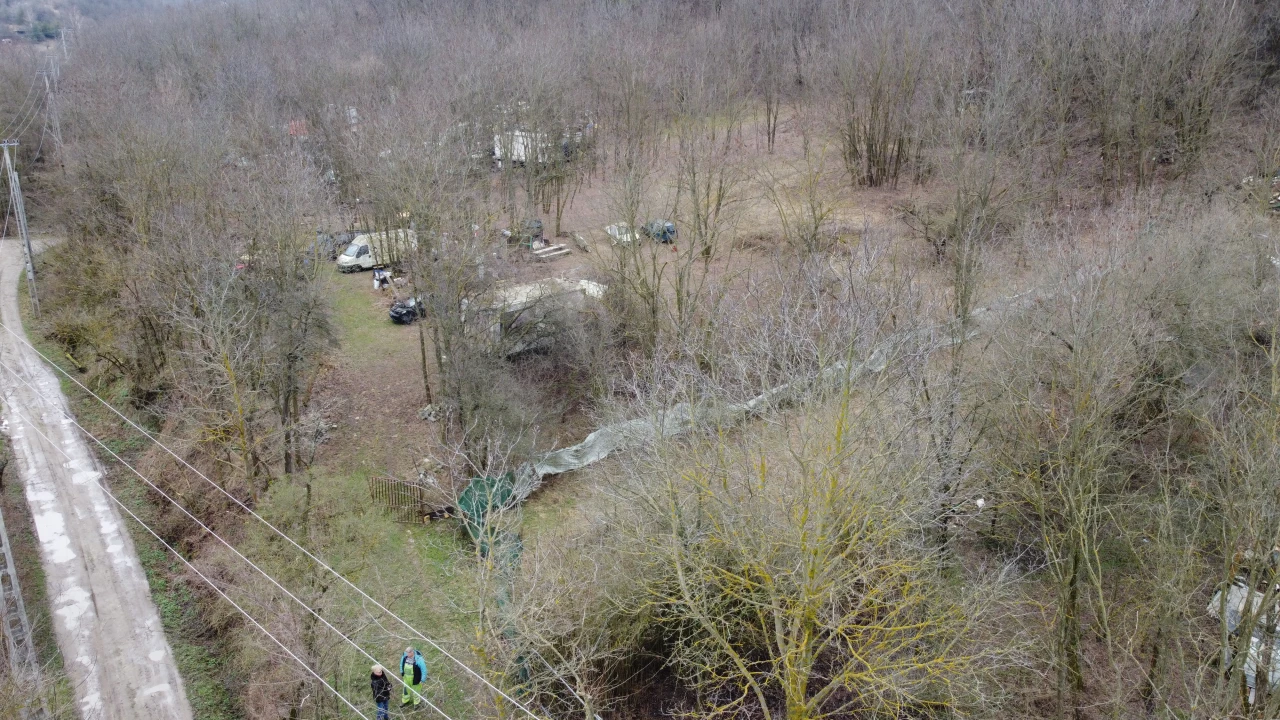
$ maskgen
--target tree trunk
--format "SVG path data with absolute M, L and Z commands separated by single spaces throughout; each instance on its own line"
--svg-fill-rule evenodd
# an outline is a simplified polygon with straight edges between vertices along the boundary
M 1077 544 L 1071 549 L 1070 568 L 1066 584 L 1066 594 L 1061 612 L 1059 635 L 1060 654 L 1059 661 L 1058 694 L 1059 716 L 1066 717 L 1067 699 L 1083 689 L 1083 682 L 1080 655 L 1080 629 L 1078 613 L 1081 554 L 1081 548 Z
M 1157 690 L 1157 674 L 1160 666 L 1161 646 L 1163 637 L 1162 627 L 1157 627 L 1151 646 L 1147 675 L 1141 694 L 1145 711 L 1149 716 L 1154 713 Z
M 425 329 L 422 321 L 418 322 L 420 346 L 421 369 L 427 405 L 434 403 L 432 390 L 429 379 L 425 333 Z
M 780 108 L 781 102 L 779 97 L 771 91 L 766 91 L 765 100 L 765 130 L 767 145 L 767 151 L 770 155 L 774 152 L 779 120 Z
M 291 476 L 296 470 L 295 460 L 296 404 L 295 400 L 296 392 L 296 372 L 294 356 L 291 352 L 286 359 L 284 387 L 284 395 L 282 405 L 281 419 L 283 424 L 284 458 L 284 473 Z

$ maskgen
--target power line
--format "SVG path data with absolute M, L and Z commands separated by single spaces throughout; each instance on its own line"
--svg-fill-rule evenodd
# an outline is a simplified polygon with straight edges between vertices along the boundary
M 32 106 L 32 110 L 22 128 L 15 133 L 8 137 L 18 138 L 30 128 L 39 113 L 39 109 L 43 109 L 47 104 L 48 98 L 47 96 Z
M 449 659 L 471 675 L 512 703 L 534 720 L 542 720 L 539 716 L 457 658 L 438 643 L 430 638 L 368 594 L 307 549 L 283 532 L 175 453 L 149 432 L 135 423 L 73 377 L 67 374 L 60 367 L 23 338 L 6 326 L 0 325 L 7 331 L 52 366 L 134 428 L 216 489 L 294 547 L 385 613 L 396 620 L 405 628 Z M 326 620 L 290 592 L 269 575 L 205 525 L 198 519 L 125 462 L 89 433 L 72 418 L 72 422 L 127 467 L 199 525 L 207 532 L 215 537 L 251 566 L 345 640 L 371 660 L 377 661 L 334 627 Z M 42 103 L 38 101 L 31 106 L 27 113 L 21 113 L 1 135 L 6 135 L 25 116 L 25 122 L 17 134 L 21 135 L 31 126 Z M 408 688 L 416 695 L 427 702 L 429 706 L 445 717 L 450 717 L 415 690 Z M 50 94 L 47 90 L 42 106 L 48 110 L 51 101 Z M 36 82 L 34 78 L 23 106 L 30 100 Z M 42 128 L 40 147 L 43 143 L 43 137 L 48 126 L 47 112 L 45 122 Z M 34 288 L 33 279 L 28 265 L 29 286 Z M 35 77 L 45 76 L 47 86 L 47 75 L 40 73 Z M 5 227 L 7 228 L 8 216 L 6 212 Z M 11 195 L 10 206 L 14 203 Z M 395 678 L 399 682 L 404 683 L 400 678 Z M 35 299 L 33 294 L 33 309 Z
M 24 109 L 29 101 L 30 101 L 40 75 L 36 75 L 33 79 L 28 91 L 27 95 L 19 107 L 19 111 L 15 115 L 14 119 L 6 126 L 4 131 L 0 132 L 0 136 L 9 136 L 9 130 L 15 127 L 19 124 L 19 118 L 25 117 L 26 112 Z
M 544 656 L 535 649 L 530 648 L 531 652 L 539 658 L 542 662 L 551 672 L 582 705 L 586 709 L 590 707 L 589 705 L 558 671 L 546 660 Z M 598 713 L 593 713 L 594 720 L 603 720 Z
M 21 135 L 35 118 L 42 100 L 36 97 L 30 107 L 7 128 L 3 134 L 4 137 L 11 137 L 16 138 Z M 15 128 L 23 128 L 14 132 Z
M 135 423 L 129 418 L 66 372 L 22 337 L 0 322 L 0 326 L 38 355 L 56 370 L 71 380 L 78 386 L 105 406 L 131 426 L 165 451 L 263 524 L 309 558 L 392 618 L 398 621 L 401 625 L 455 663 L 464 670 L 519 708 L 525 713 L 535 720 L 543 720 L 523 704 L 513 698 L 446 650 L 438 643 L 427 636 L 358 587 L 341 574 L 257 513 L 175 453 L 161 442 L 149 432 Z M 369 655 L 361 648 L 335 628 L 326 620 L 281 585 L 273 578 L 214 532 L 117 455 L 76 421 L 68 412 L 64 412 L 72 423 L 120 462 L 132 471 L 145 482 L 177 507 L 207 532 L 216 538 L 295 601 L 368 658 L 376 663 L 376 659 Z M 40 107 L 50 110 L 51 93 L 48 89 L 47 74 L 41 71 L 33 80 L 15 118 L 4 131 L 0 132 L 0 136 L 9 136 L 12 129 L 21 123 L 21 129 L 15 134 L 19 136 L 31 126 Z M 42 76 L 46 78 L 46 93 L 43 103 L 37 101 L 25 112 L 21 111 L 31 99 L 38 79 Z M 281 644 L 241 608 L 211 583 L 203 575 L 196 571 L 198 575 L 241 612 L 265 633 L 279 644 Z M 184 558 L 174 550 L 113 496 L 113 500 L 170 550 L 174 552 L 186 564 L 194 569 Z M 449 720 L 449 716 L 410 687 L 409 690 L 425 701 L 433 709 Z M 43 143 L 43 137 L 48 126 L 48 112 L 42 130 L 41 142 L 37 149 L 37 155 Z M 32 387 L 11 369 L 1 364 L 29 387 Z M 350 702 L 335 690 L 334 692 L 350 707 Z M 329 689 L 334 690 L 320 676 L 316 675 Z M 62 41 L 64 55 L 66 52 L 65 35 Z M 56 68 L 51 58 L 50 66 L 56 74 Z M 7 231 L 8 213 L 6 213 L 4 226 Z M 304 664 L 313 675 L 316 673 Z M 297 660 L 295 656 L 285 648 L 288 653 Z M 403 684 L 403 680 L 397 677 L 397 681 Z M 10 207 L 12 207 L 13 201 L 11 196 Z M 55 117 L 55 135 L 57 121 Z
M 47 117 L 49 109 L 53 111 L 54 131 L 56 138 L 61 146 L 61 136 L 56 107 L 51 106 L 53 93 L 47 76 L 53 74 L 57 78 L 57 66 L 51 57 L 48 64 L 49 70 L 37 71 L 28 90 L 27 94 L 14 117 L 0 134 L 4 137 L 20 137 L 32 124 L 42 101 L 38 100 L 27 109 L 27 103 L 32 100 L 34 90 L 38 81 L 43 77 L 46 91 L 43 100 Z M 23 128 L 14 133 L 13 129 L 21 126 Z
M 216 539 L 247 564 L 270 582 L 370 661 L 378 664 L 377 659 L 364 650 L 360 645 L 339 630 L 315 610 L 300 599 L 268 573 L 242 553 L 129 463 L 121 457 L 80 424 L 72 414 L 64 408 L 59 408 L 63 415 L 77 428 L 101 447 L 117 461 L 140 478 L 143 482 L 169 502 L 199 526 L 204 531 Z M 447 720 L 453 720 L 450 716 L 406 683 L 399 677 L 395 677 L 395 681 L 403 685 L 412 693 Z M 9 366 L 0 361 L 0 365 L 40 398 L 49 401 L 43 394 Z
M 239 499 L 214 482 L 151 434 L 60 367 L 13 330 L 0 323 L 4 329 L 42 358 L 56 370 L 166 452 L 268 528 L 390 617 L 395 619 L 405 628 L 455 663 L 461 668 L 517 707 L 534 720 L 543 720 L 525 705 L 516 700 L 446 650 L 438 643 L 425 635 L 368 594 L 311 552 L 276 527 Z
M 44 119 L 42 125 L 39 142 L 33 156 L 33 162 L 38 161 L 41 156 L 41 153 L 45 136 L 50 124 L 49 111 L 51 108 L 51 98 L 46 93 L 46 110 Z
M 6 125 L 5 129 L 0 135 L 7 135 L 9 130 L 14 127 L 19 123 L 19 118 L 25 117 L 28 111 L 27 104 L 32 98 L 38 77 L 38 74 L 32 81 L 30 85 L 26 96 L 20 105 L 18 110 L 15 114 L 13 119 Z
M 48 128 L 48 120 L 47 117 L 44 123 L 43 123 L 39 142 L 33 156 L 33 161 L 39 159 L 45 137 L 46 131 Z
M 244 616 L 265 635 L 273 641 L 286 653 L 364 720 L 370 719 L 362 712 L 292 651 L 223 591 L 180 553 L 168 543 L 110 491 L 103 482 L 95 478 L 93 482 L 117 505 L 210 587 Z M 49 444 L 57 449 L 69 460 L 73 460 L 61 446 L 42 432 L 32 419 L 13 406 L 12 410 Z M 76 423 L 80 430 L 109 452 L 109 448 L 94 436 Z M 27 384 L 15 370 L 0 362 L 0 366 Z

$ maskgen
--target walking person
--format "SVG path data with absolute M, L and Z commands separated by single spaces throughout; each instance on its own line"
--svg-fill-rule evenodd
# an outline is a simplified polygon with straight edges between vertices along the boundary
M 384 668 L 380 665 L 376 664 L 372 666 L 370 681 L 373 696 L 377 709 L 376 720 L 389 720 L 389 703 L 391 692 L 391 684 L 385 673 Z
M 401 677 L 404 683 L 404 687 L 402 691 L 402 707 L 407 706 L 411 699 L 414 706 L 420 705 L 422 699 L 421 694 L 423 684 L 427 677 L 427 669 L 424 657 L 411 646 L 406 648 L 401 660 L 400 667 Z

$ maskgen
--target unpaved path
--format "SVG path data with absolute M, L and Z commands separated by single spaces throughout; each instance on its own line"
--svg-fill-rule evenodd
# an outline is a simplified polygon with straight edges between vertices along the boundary
M 83 720 L 190 720 L 192 714 L 144 575 L 118 509 L 102 490 L 103 475 L 83 436 L 70 421 L 57 378 L 34 351 L 0 327 L 0 392 L 3 396 L 3 417 L 37 532 L 58 644 L 75 691 Z M 18 302 L 18 280 L 22 267 L 22 250 L 15 239 L 0 241 L 0 322 L 15 333 L 22 333 Z

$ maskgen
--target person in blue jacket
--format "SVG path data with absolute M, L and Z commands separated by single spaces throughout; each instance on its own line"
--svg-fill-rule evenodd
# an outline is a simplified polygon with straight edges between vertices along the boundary
M 404 685 L 402 692 L 402 707 L 408 705 L 411 699 L 414 706 L 418 706 L 421 702 L 422 685 L 427 678 L 428 673 L 424 657 L 411 646 L 406 648 L 400 663 L 400 672 Z

